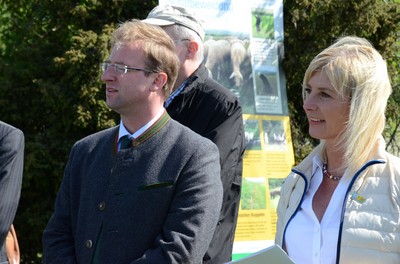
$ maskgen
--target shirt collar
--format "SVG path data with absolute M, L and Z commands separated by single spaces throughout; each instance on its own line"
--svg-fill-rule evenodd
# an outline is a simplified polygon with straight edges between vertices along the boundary
M 321 155 L 315 155 L 313 158 L 313 168 L 312 175 L 315 175 L 316 172 L 319 168 L 322 172 L 323 164 L 323 159 Z
M 129 133 L 125 127 L 121 119 L 120 123 L 119 134 L 118 139 L 118 143 L 123 136 L 127 135 L 132 137 L 135 138 L 139 137 L 141 135 L 150 127 L 161 117 L 165 110 L 162 108 L 156 116 L 146 124 L 138 130 L 132 134 Z
M 177 89 L 171 93 L 167 100 L 165 101 L 164 106 L 166 108 L 170 105 L 174 98 L 180 94 L 185 87 L 188 81 L 188 79 L 177 88 L 179 89 Z
M 191 82 L 197 79 L 197 76 L 191 76 L 182 83 L 176 90 L 172 92 L 166 101 L 165 100 L 164 107 L 167 108 L 169 106 L 174 99 L 176 97 L 182 92 L 190 80 Z

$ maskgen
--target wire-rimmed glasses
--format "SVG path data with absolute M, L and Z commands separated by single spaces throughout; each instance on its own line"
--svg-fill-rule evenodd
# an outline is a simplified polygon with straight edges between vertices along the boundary
M 125 74 L 130 71 L 141 71 L 149 73 L 157 73 L 157 71 L 153 70 L 146 69 L 142 68 L 132 67 L 125 65 L 114 63 L 104 62 L 100 64 L 102 72 L 104 72 L 110 67 L 112 67 L 116 73 L 121 74 Z

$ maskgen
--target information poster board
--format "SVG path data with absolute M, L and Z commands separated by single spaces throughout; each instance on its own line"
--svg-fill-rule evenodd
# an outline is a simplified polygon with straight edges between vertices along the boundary
M 204 22 L 206 31 L 205 42 L 205 64 L 214 79 L 232 91 L 238 96 L 243 107 L 243 113 L 246 141 L 247 146 L 244 156 L 243 179 L 241 201 L 234 245 L 233 259 L 238 259 L 273 245 L 276 228 L 276 210 L 280 189 L 284 180 L 294 163 L 294 158 L 288 114 L 285 80 L 280 63 L 283 53 L 283 0 L 232 0 L 228 1 L 210 0 L 160 0 L 159 4 L 169 4 L 192 9 Z

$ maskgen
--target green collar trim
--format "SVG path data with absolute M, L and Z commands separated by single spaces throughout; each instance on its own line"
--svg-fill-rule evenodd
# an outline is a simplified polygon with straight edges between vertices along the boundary
M 164 110 L 164 112 L 160 118 L 150 127 L 141 135 L 137 138 L 133 140 L 132 146 L 134 147 L 138 146 L 146 141 L 159 131 L 169 122 L 171 118 L 168 114 L 167 111 Z
M 171 118 L 165 109 L 164 112 L 160 118 L 150 127 L 141 135 L 137 138 L 135 138 L 132 142 L 132 147 L 134 147 L 138 146 L 146 141 L 163 128 L 171 119 Z M 115 139 L 114 154 L 118 152 L 118 129 L 116 129 L 115 135 Z

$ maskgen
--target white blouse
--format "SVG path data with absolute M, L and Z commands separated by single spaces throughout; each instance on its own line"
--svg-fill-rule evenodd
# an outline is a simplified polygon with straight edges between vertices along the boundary
M 310 187 L 306 194 L 300 209 L 288 225 L 285 235 L 285 245 L 289 256 L 293 259 L 296 264 L 332 264 L 336 263 L 337 244 L 338 239 L 341 213 L 345 194 L 350 182 L 349 177 L 342 177 L 333 194 L 321 222 L 319 222 L 312 208 L 312 201 L 315 194 L 322 181 L 323 174 L 322 171 L 322 161 L 320 157 L 314 157 L 313 162 L 313 175 L 310 183 Z

